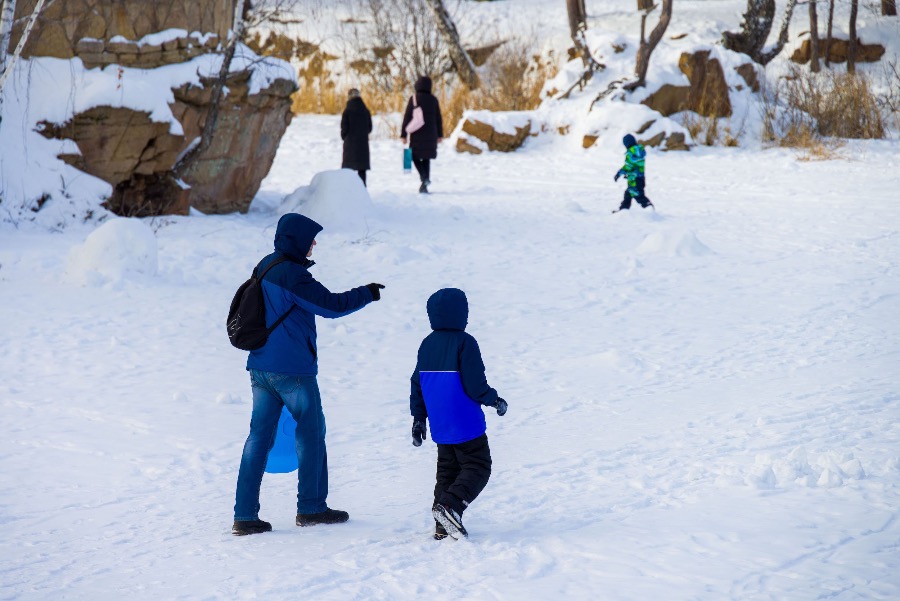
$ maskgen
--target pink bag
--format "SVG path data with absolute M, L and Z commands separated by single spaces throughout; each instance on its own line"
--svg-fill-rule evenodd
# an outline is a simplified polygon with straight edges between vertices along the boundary
M 410 122 L 407 124 L 406 129 L 407 134 L 411 134 L 420 129 L 424 126 L 424 116 L 421 106 L 420 108 L 417 104 L 415 93 L 412 97 L 413 107 L 412 116 Z

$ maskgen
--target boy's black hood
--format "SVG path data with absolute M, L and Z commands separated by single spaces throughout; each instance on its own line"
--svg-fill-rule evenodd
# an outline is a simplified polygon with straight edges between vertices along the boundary
M 454 288 L 446 288 L 437 291 L 428 298 L 427 305 L 427 311 L 432 330 L 465 330 L 468 314 L 468 305 L 466 295 L 462 290 Z

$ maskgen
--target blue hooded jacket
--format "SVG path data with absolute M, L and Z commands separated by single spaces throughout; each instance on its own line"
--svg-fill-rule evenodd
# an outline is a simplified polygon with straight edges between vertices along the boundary
M 482 405 L 495 406 L 498 398 L 497 391 L 488 385 L 483 362 L 477 340 L 464 331 L 467 324 L 468 306 L 465 293 L 459 289 L 447 288 L 436 292 L 427 300 L 427 311 L 433 332 L 426 337 L 420 345 L 416 367 L 411 379 L 410 409 L 413 416 L 418 419 L 428 418 L 432 439 L 439 444 L 457 444 L 473 440 L 486 432 L 486 425 Z
M 291 314 L 269 335 L 266 345 L 249 353 L 247 369 L 302 376 L 317 374 L 317 355 L 315 315 L 330 318 L 336 318 L 352 313 L 373 301 L 372 294 L 364 285 L 342 293 L 332 293 L 312 277 L 308 269 L 314 265 L 306 256 L 322 226 L 305 216 L 293 213 L 282 216 L 278 223 L 274 242 L 275 252 L 265 257 L 257 267 L 258 273 L 273 261 L 282 256 L 289 259 L 271 268 L 263 281 L 267 325 L 271 325 L 289 309 Z

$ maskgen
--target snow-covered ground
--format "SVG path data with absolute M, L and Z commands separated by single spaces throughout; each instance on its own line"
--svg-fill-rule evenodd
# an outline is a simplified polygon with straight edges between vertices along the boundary
M 443 147 L 433 169 L 433 195 L 419 196 L 415 176 L 402 173 L 399 140 L 373 140 L 372 203 L 365 218 L 340 221 L 319 235 L 314 274 L 334 291 L 374 281 L 387 285 L 381 301 L 339 321 L 319 320 L 320 381 L 328 424 L 331 506 L 351 512 L 347 525 L 299 529 L 294 524 L 296 474 L 266 475 L 260 516 L 273 522 L 273 533 L 238 538 L 230 535 L 235 479 L 251 408 L 244 354 L 228 345 L 223 323 L 233 291 L 270 247 L 282 199 L 341 162 L 337 117 L 295 118 L 250 215 L 142 219 L 157 245 L 137 225 L 106 236 L 92 233 L 97 225 L 72 226 L 59 233 L 3 224 L 0 238 L 0 599 L 302 599 L 335 600 L 460 599 L 771 600 L 900 599 L 900 204 L 900 143 L 850 143 L 842 160 L 806 163 L 787 150 L 709 149 L 648 155 L 648 192 L 659 210 L 612 214 L 624 187 L 612 181 L 624 149 L 613 143 L 583 151 L 576 140 L 537 141 L 515 155 L 459 155 Z M 480 342 L 491 383 L 511 405 L 506 417 L 486 416 L 495 466 L 490 483 L 465 516 L 470 542 L 433 541 L 430 512 L 435 446 L 412 447 L 407 391 L 419 341 L 429 332 L 424 300 L 444 285 L 464 288 L 470 299 L 469 330 Z

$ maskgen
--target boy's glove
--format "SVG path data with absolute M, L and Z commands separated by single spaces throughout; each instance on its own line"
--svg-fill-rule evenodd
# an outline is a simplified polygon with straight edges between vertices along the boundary
M 423 440 L 427 439 L 426 428 L 426 424 L 424 419 L 414 418 L 414 422 L 412 428 L 412 444 L 417 447 L 422 445 Z
M 366 285 L 366 287 L 371 293 L 374 301 L 380 300 L 380 289 L 384 289 L 386 286 L 376 283 L 371 283 Z
M 622 176 L 622 172 L 621 170 L 617 171 L 617 172 L 614 177 L 614 181 L 616 181 Z
M 496 405 L 496 411 L 499 416 L 504 416 L 506 413 L 508 408 L 508 404 L 503 398 L 498 398 Z

